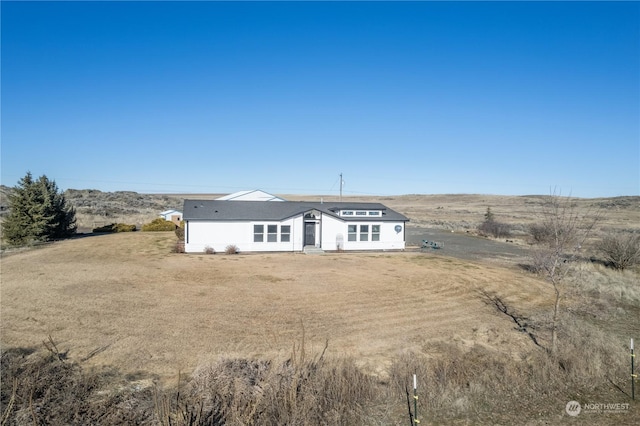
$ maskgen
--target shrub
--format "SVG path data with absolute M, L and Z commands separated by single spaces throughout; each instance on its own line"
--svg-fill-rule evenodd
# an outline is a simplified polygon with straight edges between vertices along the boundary
M 185 253 L 185 244 L 184 240 L 179 240 L 177 241 L 176 241 L 173 252 L 176 253 Z
M 175 231 L 176 226 L 173 222 L 164 220 L 163 218 L 156 218 L 151 222 L 143 225 L 141 230 L 146 232 L 149 231 L 153 232 L 158 231 Z
M 539 223 L 529 225 L 528 231 L 530 235 L 533 244 L 547 244 L 553 240 L 553 228 Z
M 336 360 L 326 361 L 321 356 L 310 359 L 297 357 L 286 361 L 265 359 L 228 358 L 200 367 L 193 373 L 193 377 L 186 389 L 192 398 L 200 401 L 203 410 L 199 411 L 205 419 L 218 417 L 214 424 L 274 425 L 373 424 L 368 408 L 374 405 L 379 392 L 374 377 L 366 374 L 357 367 L 354 360 Z
M 487 208 L 487 212 L 484 214 L 485 219 L 477 228 L 479 232 L 483 235 L 487 235 L 491 236 L 495 238 L 502 238 L 510 236 L 510 227 L 509 225 L 495 220 L 495 215 L 491 212 L 490 208 Z
M 640 264 L 640 234 L 636 233 L 631 233 L 627 234 L 620 234 L 607 236 L 601 241 L 600 250 L 604 256 L 609 265 L 618 270 L 623 270 Z
M 205 246 L 204 251 L 205 254 L 215 254 L 215 250 L 210 246 L 206 245 L 208 246 Z
M 95 233 L 110 233 L 114 232 L 114 228 L 113 230 L 114 225 L 117 225 L 114 223 L 111 224 L 99 227 L 93 228 L 92 232 Z
M 325 357 L 328 342 L 322 352 L 305 349 L 304 343 L 294 344 L 289 356 L 266 358 L 224 356 L 213 362 L 201 365 L 184 380 L 178 375 L 178 388 L 154 386 L 147 380 L 136 380 L 112 367 L 90 369 L 59 352 L 50 337 L 48 351 L 37 351 L 32 348 L 0 348 L 0 403 L 3 425 L 42 424 L 277 425 L 364 425 L 401 424 L 397 419 L 406 418 L 413 373 L 417 375 L 420 399 L 419 420 L 427 413 L 431 424 L 517 424 L 533 416 L 541 424 L 557 424 L 559 401 L 566 401 L 575 395 L 620 395 L 610 385 L 628 381 L 628 354 L 616 337 L 583 319 L 566 317 L 562 325 L 566 338 L 562 340 L 556 358 L 536 347 L 523 348 L 519 357 L 505 356 L 505 349 L 473 344 L 469 349 L 453 343 L 430 342 L 418 351 L 406 352 L 392 356 L 386 376 L 367 373 L 354 357 Z
M 132 225 L 121 223 L 114 223 L 100 227 L 97 227 L 92 230 L 93 233 L 107 233 L 128 232 L 132 232 L 136 231 L 136 225 Z
M 1 389 L 2 425 L 39 424 L 150 424 L 151 420 L 148 413 L 153 405 L 151 388 L 139 389 L 125 379 L 124 375 L 109 367 L 99 370 L 85 371 L 77 361 L 64 360 L 59 353 L 40 351 L 29 348 L 3 348 L 1 352 Z M 104 391 L 118 387 L 118 392 Z
M 227 247 L 226 245 L 225 252 L 227 254 L 235 254 L 239 253 L 239 248 L 235 245 L 228 245 Z
M 500 238 L 509 237 L 511 234 L 511 227 L 507 224 L 495 221 L 486 222 L 486 221 L 479 225 L 478 229 L 483 235 L 487 235 L 491 236 L 495 238 Z
M 133 232 L 137 230 L 136 225 L 130 224 L 118 223 L 115 228 L 115 232 Z
M 179 241 L 184 241 L 185 237 L 185 222 L 183 221 L 181 221 L 179 226 L 175 228 L 175 233 Z

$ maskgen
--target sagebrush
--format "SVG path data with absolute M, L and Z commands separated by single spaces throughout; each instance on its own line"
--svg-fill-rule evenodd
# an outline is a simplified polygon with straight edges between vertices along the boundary
M 225 251 L 226 254 L 238 254 L 239 252 L 239 248 L 235 245 L 231 244 L 233 245 L 230 245 L 226 246 Z
M 599 248 L 604 257 L 606 262 L 614 268 L 620 270 L 631 268 L 640 264 L 640 233 L 619 233 L 606 236 L 601 242 Z
M 155 218 L 152 222 L 142 225 L 142 231 L 147 232 L 160 231 L 158 232 L 167 231 L 175 231 L 176 227 L 175 223 L 166 220 L 162 218 Z

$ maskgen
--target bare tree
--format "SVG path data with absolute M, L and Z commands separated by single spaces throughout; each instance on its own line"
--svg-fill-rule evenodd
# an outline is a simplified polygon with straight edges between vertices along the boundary
M 555 294 L 551 328 L 551 344 L 550 351 L 554 356 L 557 352 L 558 326 L 563 294 L 563 283 L 572 270 L 574 263 L 580 254 L 583 245 L 598 221 L 600 216 L 598 212 L 588 211 L 581 212 L 570 196 L 563 196 L 554 190 L 549 196 L 545 197 L 538 213 L 539 222 L 531 226 L 533 242 L 536 246 L 532 253 L 533 268 L 551 284 Z

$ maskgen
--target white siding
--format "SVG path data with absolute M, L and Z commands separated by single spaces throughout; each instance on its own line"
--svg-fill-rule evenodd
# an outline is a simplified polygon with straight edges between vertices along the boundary
M 404 233 L 404 222 L 349 221 L 345 222 L 336 218 L 326 215 L 322 215 L 322 239 L 321 248 L 324 250 L 337 250 L 337 241 L 342 237 L 343 250 L 401 250 L 405 249 Z M 359 237 L 360 233 L 358 231 L 358 241 L 348 241 L 348 225 L 356 225 L 359 231 L 361 225 L 369 225 L 368 241 L 359 241 Z M 371 241 L 371 237 L 372 225 L 380 225 L 380 241 Z M 395 225 L 399 225 L 403 228 L 399 233 L 395 231 Z
M 383 222 L 381 228 L 381 234 L 380 239 L 384 244 L 384 249 L 389 250 L 394 250 L 405 249 L 405 222 Z M 400 226 L 401 228 L 399 232 L 396 232 L 395 227 Z
M 345 222 L 326 214 L 322 215 L 321 231 L 322 235 L 321 242 L 321 248 L 328 251 L 337 250 L 337 243 L 339 234 L 342 234 L 344 242 L 347 239 Z
M 237 246 L 240 252 L 277 251 L 301 251 L 303 247 L 303 219 L 299 217 L 279 222 L 269 221 L 226 222 L 216 221 L 188 221 L 185 238 L 185 251 L 189 253 L 203 253 L 207 247 L 211 247 L 218 253 L 224 252 L 229 244 Z M 278 242 L 267 242 L 267 233 L 268 225 L 278 225 Z M 264 242 L 254 242 L 254 225 L 264 225 Z M 290 226 L 290 242 L 281 242 L 281 225 Z
M 304 221 L 302 215 L 283 221 L 248 221 L 244 222 L 222 221 L 189 221 L 186 228 L 185 243 L 185 250 L 189 253 L 203 253 L 206 247 L 211 247 L 218 253 L 224 252 L 228 245 L 236 245 L 240 252 L 281 251 L 302 251 L 304 238 Z M 338 249 L 337 243 L 341 238 L 344 250 L 405 250 L 405 222 L 350 221 L 346 222 L 323 213 L 316 240 L 323 250 L 333 251 Z M 348 241 L 348 225 L 357 225 L 359 231 L 361 225 L 368 225 L 368 241 L 360 241 L 360 232 L 358 232 L 358 241 Z M 267 242 L 268 225 L 278 225 L 278 242 Z M 264 226 L 264 242 L 254 242 L 254 228 L 255 224 Z M 282 224 L 291 226 L 290 241 L 285 242 L 280 241 Z M 380 225 L 380 241 L 371 241 L 372 225 Z M 402 229 L 398 233 L 395 229 L 398 224 Z

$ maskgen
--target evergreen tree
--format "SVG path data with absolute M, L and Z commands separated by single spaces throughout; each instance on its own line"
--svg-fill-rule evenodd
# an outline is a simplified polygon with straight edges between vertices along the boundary
M 3 222 L 3 237 L 9 244 L 16 245 L 26 244 L 32 241 L 45 241 L 69 237 L 75 234 L 76 228 L 75 209 L 67 205 L 64 195 L 60 193 L 55 181 L 50 180 L 44 175 L 34 181 L 31 172 L 27 172 L 9 196 L 10 212 Z
M 492 211 L 491 211 L 490 207 L 487 207 L 487 210 L 484 216 L 485 220 L 486 223 L 490 223 L 494 222 L 495 217 Z
M 487 207 L 487 211 L 484 215 L 485 220 L 477 227 L 481 234 L 493 236 L 495 238 L 509 237 L 510 233 L 510 226 L 504 223 L 496 221 L 494 213 L 491 211 L 490 207 Z

